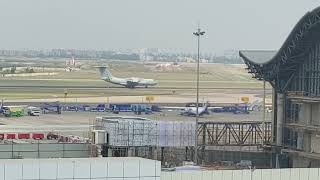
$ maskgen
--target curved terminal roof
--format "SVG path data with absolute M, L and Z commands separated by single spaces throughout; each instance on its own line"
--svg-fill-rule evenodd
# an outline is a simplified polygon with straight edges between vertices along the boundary
M 305 14 L 299 21 L 293 29 L 281 47 L 278 51 L 249 51 L 245 50 L 239 52 L 240 58 L 241 56 L 248 67 L 249 73 L 253 74 L 255 78 L 261 79 L 265 79 L 269 81 L 273 80 L 280 74 L 287 71 L 287 66 L 295 66 L 296 68 L 299 63 L 303 62 L 304 58 L 308 52 L 315 44 L 320 42 L 320 6 L 312 11 Z
M 276 55 L 278 51 L 273 51 L 251 50 L 244 50 L 246 51 L 241 51 L 239 52 L 241 57 L 246 58 L 247 61 L 251 61 L 252 63 L 263 64 L 264 64 L 268 62 Z

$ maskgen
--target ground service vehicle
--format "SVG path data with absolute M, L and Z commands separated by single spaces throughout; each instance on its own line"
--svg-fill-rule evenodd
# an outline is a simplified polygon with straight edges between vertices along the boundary
M 28 115 L 33 116 L 40 116 L 41 109 L 37 107 L 29 106 L 31 107 L 28 107 L 27 111 Z
M 3 112 L 6 117 L 10 117 L 14 116 L 15 117 L 19 117 L 24 115 L 24 107 L 18 106 L 4 106 L 3 108 Z

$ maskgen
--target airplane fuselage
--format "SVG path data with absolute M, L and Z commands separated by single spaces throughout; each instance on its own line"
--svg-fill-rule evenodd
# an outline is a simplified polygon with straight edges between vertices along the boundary
M 115 84 L 127 87 L 127 88 L 144 87 L 154 86 L 158 84 L 157 83 L 155 80 L 151 79 L 133 78 L 125 78 L 111 77 L 103 80 L 105 81 L 114 84 Z
M 197 108 L 195 107 L 186 107 L 182 113 L 180 114 L 183 115 L 192 116 L 196 116 L 197 112 Z M 208 113 L 207 108 L 208 110 L 207 105 L 203 106 L 205 107 L 198 107 L 198 111 L 199 115 L 200 116 L 204 114 Z
M 146 87 L 153 86 L 157 85 L 157 82 L 155 80 L 151 79 L 138 78 L 134 77 L 128 78 L 124 78 L 114 77 L 110 72 L 106 66 L 98 66 L 100 73 L 101 79 L 105 81 L 110 83 L 119 85 L 124 86 L 128 88 L 142 87 Z

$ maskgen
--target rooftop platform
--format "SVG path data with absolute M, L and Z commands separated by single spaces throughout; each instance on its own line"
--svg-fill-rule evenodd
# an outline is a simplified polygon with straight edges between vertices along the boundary
M 320 101 L 320 96 L 313 96 L 313 95 L 303 91 L 288 91 L 287 95 L 288 99 L 290 99 L 292 102 L 297 103 L 319 103 Z
M 298 156 L 307 158 L 311 159 L 315 159 L 320 160 L 320 154 L 318 153 L 307 152 L 295 150 L 289 149 L 282 149 L 281 151 L 285 153 L 288 153 L 289 156 Z
M 284 125 L 288 128 L 295 129 L 293 130 L 300 131 L 306 131 L 312 133 L 320 133 L 320 126 L 311 125 L 307 125 L 295 123 L 287 123 Z

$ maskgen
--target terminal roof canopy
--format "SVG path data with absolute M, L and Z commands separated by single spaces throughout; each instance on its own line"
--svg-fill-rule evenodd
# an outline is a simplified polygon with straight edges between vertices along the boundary
M 276 55 L 277 51 L 257 50 L 246 50 L 244 51 L 240 51 L 240 56 L 248 61 L 249 61 L 256 64 L 263 64 L 267 63 Z
M 248 67 L 249 73 L 253 74 L 253 77 L 261 80 L 263 79 L 273 84 L 280 78 L 284 79 L 290 77 L 292 73 L 296 71 L 304 62 L 306 60 L 311 49 L 320 43 L 320 6 L 312 11 L 306 13 L 299 21 L 295 26 L 283 44 L 278 51 L 249 51 L 245 50 L 239 52 L 240 57 L 242 57 L 245 63 Z

